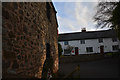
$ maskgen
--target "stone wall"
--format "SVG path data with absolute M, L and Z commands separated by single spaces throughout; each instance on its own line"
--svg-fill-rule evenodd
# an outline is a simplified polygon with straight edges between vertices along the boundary
M 57 27 L 58 27 L 56 19 L 56 13 L 53 4 L 50 2 L 5 2 L 3 3 L 2 4 L 2 46 L 2 51 L 3 57 L 2 62 L 3 74 L 3 78 L 7 76 L 8 73 L 12 74 L 21 75 L 22 78 L 24 74 L 25 75 L 28 76 L 41 78 L 42 75 L 41 75 L 44 62 L 46 58 L 46 43 L 49 43 L 50 45 L 50 54 L 52 57 L 54 61 L 53 68 L 53 73 L 56 73 L 58 70 L 58 48 Z

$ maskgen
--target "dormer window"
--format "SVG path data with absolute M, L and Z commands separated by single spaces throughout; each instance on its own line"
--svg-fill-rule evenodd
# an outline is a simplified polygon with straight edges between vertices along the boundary
M 113 43 L 114 42 L 117 42 L 117 38 L 112 38 Z
M 81 45 L 82 44 L 85 44 L 85 40 L 80 40 Z
M 99 43 L 103 43 L 103 39 L 101 37 L 99 40 L 98 38 Z

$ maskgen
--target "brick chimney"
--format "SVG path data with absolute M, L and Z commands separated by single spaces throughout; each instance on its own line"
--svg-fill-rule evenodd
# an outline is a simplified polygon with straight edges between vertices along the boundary
M 81 28 L 82 33 L 83 32 L 86 32 L 86 28 L 84 27 L 85 28 Z

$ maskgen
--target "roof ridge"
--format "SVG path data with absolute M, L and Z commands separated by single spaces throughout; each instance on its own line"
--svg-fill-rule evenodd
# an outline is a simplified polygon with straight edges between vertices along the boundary
M 108 29 L 110 30 L 105 30 L 95 31 L 81 32 L 70 33 L 60 34 L 59 35 L 59 40 L 58 38 L 59 41 L 72 40 L 76 40 L 87 39 L 91 39 L 104 38 L 110 38 L 117 37 L 115 33 L 114 35 L 115 31 L 112 29 Z
M 107 29 L 109 30 L 104 30 L 92 31 L 81 32 L 77 32 L 67 33 L 62 33 L 58 35 L 63 35 L 66 34 L 64 35 L 68 34 L 72 34 L 83 33 L 96 32 L 103 32 L 113 30 L 111 29 Z

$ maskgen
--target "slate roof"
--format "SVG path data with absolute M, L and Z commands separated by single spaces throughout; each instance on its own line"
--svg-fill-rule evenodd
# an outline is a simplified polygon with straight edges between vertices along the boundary
M 110 29 L 108 30 L 97 31 L 93 31 L 79 32 L 71 33 L 59 34 L 59 38 L 58 41 L 66 41 L 77 40 L 88 39 L 92 39 L 105 38 L 113 38 L 117 37 L 116 34 L 115 30 Z

